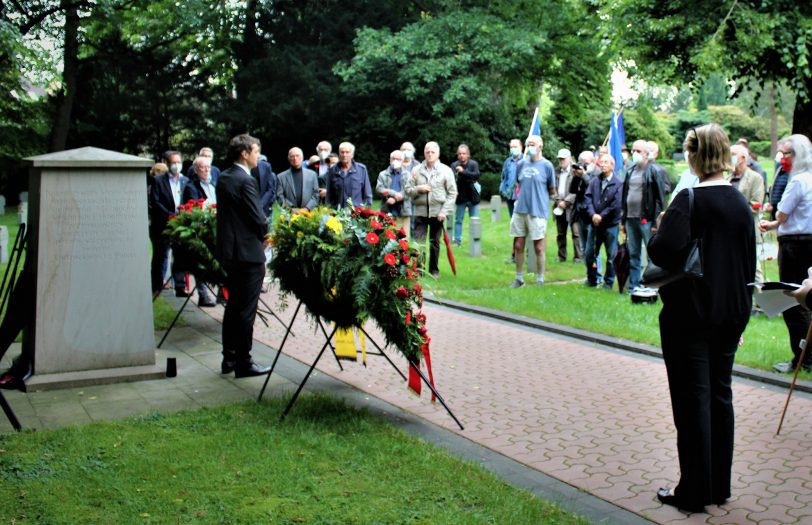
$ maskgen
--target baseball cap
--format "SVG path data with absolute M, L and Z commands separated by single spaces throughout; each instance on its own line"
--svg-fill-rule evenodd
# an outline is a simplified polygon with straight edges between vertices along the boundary
M 561 159 L 570 158 L 571 154 L 570 150 L 566 149 L 560 149 L 557 154 L 557 158 Z

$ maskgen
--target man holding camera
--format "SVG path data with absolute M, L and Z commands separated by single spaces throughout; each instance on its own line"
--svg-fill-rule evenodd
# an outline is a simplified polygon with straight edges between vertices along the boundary
M 573 177 L 573 170 L 571 152 L 567 149 L 560 149 L 558 153 L 559 166 L 556 172 L 556 189 L 553 197 L 554 203 L 553 213 L 555 218 L 557 230 L 558 262 L 565 262 L 567 258 L 567 232 L 570 228 L 572 232 L 573 251 L 575 264 L 582 261 L 582 253 L 577 220 L 573 216 L 573 206 L 575 199 L 575 195 L 569 193 Z

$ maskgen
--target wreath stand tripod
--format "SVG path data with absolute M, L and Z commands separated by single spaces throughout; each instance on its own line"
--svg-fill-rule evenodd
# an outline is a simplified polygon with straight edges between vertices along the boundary
M 8 316 L 12 308 L 11 298 L 17 283 L 18 269 L 21 260 L 28 236 L 26 234 L 26 226 L 23 222 L 20 226 L 16 236 L 12 250 L 9 257 L 9 261 L 0 288 L 0 311 L 3 311 L 5 316 L 4 323 L 8 321 Z M 20 431 L 22 427 L 14 412 L 4 396 L 2 390 L 0 390 L 0 405 L 6 417 L 16 431 Z M 8 345 L 4 348 L 0 348 L 0 359 L 8 351 Z M 9 328 L 16 332 L 18 328 Z M 15 305 L 20 309 L 21 305 Z
M 336 353 L 331 342 L 338 328 L 334 326 L 332 331 L 328 334 L 320 318 L 316 317 L 318 323 L 326 340 L 316 358 L 310 366 L 306 374 L 282 414 L 280 420 L 284 419 L 291 409 L 325 351 L 329 347 Z M 286 327 L 286 333 L 268 372 L 262 388 L 256 401 L 261 401 L 271 376 L 273 372 L 298 314 L 303 304 L 300 299 L 290 323 Z M 464 430 L 463 426 L 448 406 L 442 397 L 417 364 L 409 361 L 409 365 L 419 376 L 422 381 L 431 391 L 460 429 Z M 382 355 L 398 373 L 404 381 L 408 381 L 406 377 L 378 344 L 373 340 L 362 326 L 356 326 L 372 344 L 378 352 L 368 352 L 369 355 Z M 341 363 L 337 362 L 342 370 Z
M 273 317 L 283 326 L 287 328 L 284 322 L 270 307 L 260 296 L 259 299 L 259 304 L 263 307 L 257 309 L 257 315 L 268 328 L 269 326 L 267 314 Z M 190 301 L 193 294 L 189 293 L 181 307 L 178 311 L 157 346 L 157 348 L 160 348 L 174 327 L 180 316 Z M 202 283 L 212 295 L 216 295 L 208 283 Z M 291 331 L 291 335 L 296 336 Z M 157 296 L 155 296 L 154 301 Z

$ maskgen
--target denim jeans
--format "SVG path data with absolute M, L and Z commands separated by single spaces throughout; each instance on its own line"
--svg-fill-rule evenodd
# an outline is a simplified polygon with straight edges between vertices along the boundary
M 643 224 L 641 218 L 628 218 L 625 223 L 627 239 L 627 246 L 629 251 L 630 263 L 629 290 L 640 286 L 640 281 L 642 273 L 642 265 L 641 261 L 643 244 L 647 244 L 651 236 L 650 230 L 651 226 L 650 222 Z
M 454 232 L 454 240 L 459 243 L 462 239 L 462 228 L 466 207 L 469 211 L 469 217 L 478 217 L 478 204 L 474 204 L 470 202 L 462 203 L 456 205 Z
M 593 286 L 598 285 L 597 268 L 593 268 L 596 258 L 600 255 L 599 251 L 601 246 L 604 247 L 607 259 L 604 277 L 604 286 L 611 287 L 615 278 L 615 272 L 613 260 L 617 249 L 618 225 L 612 226 L 607 228 L 597 227 L 591 224 L 588 228 L 587 238 L 587 243 L 585 255 L 587 271 L 588 284 Z
M 589 270 L 594 263 L 597 266 L 596 271 L 595 284 L 602 282 L 603 268 L 599 251 L 596 252 L 595 261 L 586 264 L 586 254 L 587 246 L 590 242 L 594 247 L 594 238 L 590 241 L 588 237 L 589 230 L 592 226 L 592 222 L 584 220 L 581 213 L 576 212 L 580 232 L 579 240 L 581 244 L 581 249 L 584 261 L 587 267 L 587 276 L 589 276 Z

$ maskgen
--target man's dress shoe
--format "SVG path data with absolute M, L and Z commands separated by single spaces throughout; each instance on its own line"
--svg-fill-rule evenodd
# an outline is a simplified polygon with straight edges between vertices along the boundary
M 227 361 L 223 360 L 221 364 L 221 373 L 224 374 L 229 374 L 234 371 L 236 365 L 236 361 Z
M 249 366 L 245 367 L 243 366 L 239 367 L 235 367 L 234 371 L 235 373 L 235 378 L 239 378 L 259 376 L 268 374 L 271 368 L 269 367 L 263 367 L 253 362 L 251 362 Z

